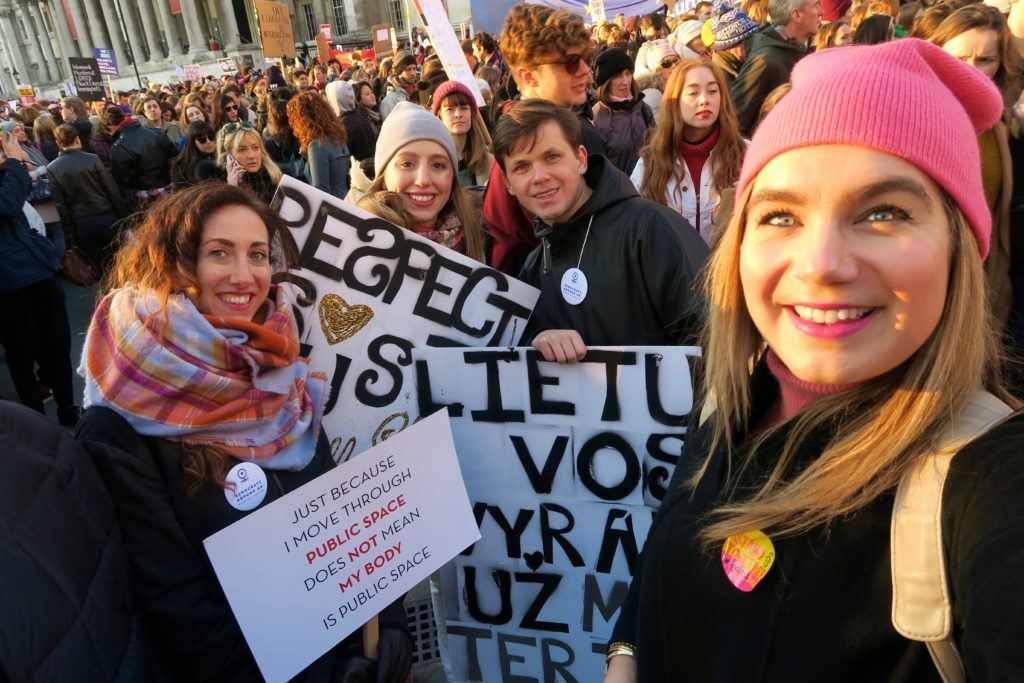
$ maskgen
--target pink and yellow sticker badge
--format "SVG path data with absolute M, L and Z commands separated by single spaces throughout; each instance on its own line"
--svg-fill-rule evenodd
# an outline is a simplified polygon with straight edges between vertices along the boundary
M 751 592 L 768 572 L 775 560 L 775 550 L 772 542 L 760 529 L 729 536 L 723 544 L 721 557 L 726 576 L 735 587 L 744 592 Z

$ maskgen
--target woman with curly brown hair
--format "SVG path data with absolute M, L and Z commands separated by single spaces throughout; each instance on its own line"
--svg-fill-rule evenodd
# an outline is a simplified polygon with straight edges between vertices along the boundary
M 114 503 L 133 570 L 136 593 L 154 644 L 174 680 L 261 680 L 260 672 L 203 550 L 203 539 L 329 471 L 334 465 L 321 423 L 328 392 L 327 375 L 314 370 L 300 354 L 296 316 L 297 290 L 288 284 L 272 285 L 272 273 L 290 267 L 295 255 L 282 250 L 283 263 L 273 261 L 283 224 L 277 213 L 242 188 L 206 182 L 156 202 L 120 252 L 87 334 L 82 365 L 89 407 L 75 436 L 89 444 Z M 405 681 L 410 669 L 412 646 L 400 600 L 380 613 L 380 661 L 375 664 L 362 657 L 358 632 L 335 646 L 293 679 L 305 683 L 354 680 Z
M 304 91 L 292 98 L 287 105 L 288 120 L 306 158 L 306 178 L 311 185 L 340 199 L 345 197 L 349 189 L 349 175 L 351 156 L 346 144 L 346 131 L 340 120 L 333 112 L 325 100 L 314 91 Z

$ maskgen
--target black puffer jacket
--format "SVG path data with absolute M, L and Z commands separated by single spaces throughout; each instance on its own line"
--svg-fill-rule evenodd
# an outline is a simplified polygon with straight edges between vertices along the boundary
M 111 174 L 122 190 L 131 191 L 148 190 L 165 187 L 170 184 L 170 163 L 178 154 L 177 145 L 169 140 L 167 136 L 161 131 L 144 127 L 137 121 L 133 119 L 126 122 L 114 133 L 110 156 L 111 160 Z
M 138 597 L 157 652 L 180 681 L 246 682 L 263 680 L 205 552 L 203 540 L 250 513 L 232 509 L 219 486 L 205 484 L 196 498 L 185 493 L 179 444 L 158 438 L 140 438 L 123 418 L 109 408 L 88 408 L 78 424 L 75 436 L 88 446 L 112 497 L 134 571 Z M 335 467 L 323 432 L 314 458 L 302 471 L 267 471 L 268 490 L 261 508 Z M 362 649 L 359 629 L 293 679 L 305 683 L 338 680 L 338 670 L 347 656 Z M 401 600 L 380 613 L 380 626 L 409 630 Z
M 639 197 L 629 178 L 602 156 L 590 156 L 584 179 L 594 193 L 569 221 L 549 226 L 537 220 L 534 229 L 543 242 L 527 256 L 519 278 L 542 291 L 526 330 L 524 343 L 547 329 L 574 329 L 580 333 L 586 345 L 673 345 L 693 342 L 700 325 L 701 308 L 695 283 L 709 250 L 694 228 L 674 210 Z M 581 304 L 572 306 L 563 299 L 560 287 L 563 274 L 578 265 L 588 279 L 589 291 Z M 549 247 L 550 263 L 545 256 L 545 247 Z
M 0 401 L 0 610 L 0 681 L 147 681 L 158 680 L 147 648 L 141 618 L 133 600 L 131 571 L 110 499 L 89 457 L 70 435 L 36 412 L 10 402 Z

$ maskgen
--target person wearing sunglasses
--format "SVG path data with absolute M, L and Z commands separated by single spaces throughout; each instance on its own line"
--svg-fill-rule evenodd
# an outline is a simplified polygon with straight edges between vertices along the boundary
M 228 93 L 220 92 L 214 98 L 212 113 L 212 125 L 214 129 L 219 131 L 223 126 L 229 123 L 237 123 L 240 119 L 240 110 L 238 101 Z
M 211 163 L 215 162 L 216 140 L 216 135 L 212 127 L 203 120 L 190 123 L 186 129 L 185 142 L 182 151 L 173 161 L 171 167 L 171 180 L 175 190 L 190 186 L 199 181 L 196 171 L 200 163 L 206 161 Z
M 580 123 L 584 147 L 590 155 L 606 155 L 606 143 L 592 123 L 587 91 L 593 77 L 588 51 L 591 46 L 591 35 L 580 17 L 565 10 L 530 4 L 522 3 L 513 7 L 506 18 L 501 39 L 502 53 L 523 99 L 542 99 L 563 107 L 573 108 Z M 533 232 L 533 218 L 511 194 L 502 168 L 495 164 L 491 169 L 488 185 L 492 190 L 485 195 L 485 216 L 493 238 L 491 265 L 507 274 L 517 272 L 525 257 L 540 242 Z M 505 113 L 515 106 L 516 101 L 505 104 Z

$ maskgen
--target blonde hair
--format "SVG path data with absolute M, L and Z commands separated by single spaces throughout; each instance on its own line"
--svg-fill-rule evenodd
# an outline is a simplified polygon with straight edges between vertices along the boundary
M 749 434 L 752 407 L 751 369 L 765 354 L 765 342 L 748 314 L 740 279 L 739 256 L 753 182 L 737 201 L 737 208 L 709 264 L 704 283 L 709 309 L 703 342 L 706 351 L 705 385 L 717 408 L 710 417 L 711 453 L 724 444 L 727 456 L 727 501 L 710 512 L 701 533 L 706 549 L 733 534 L 755 529 L 783 536 L 798 535 L 855 512 L 896 487 L 901 477 L 937 444 L 937 440 L 979 387 L 988 390 L 1015 406 L 1019 403 L 1004 390 L 1000 374 L 1001 348 L 990 317 L 983 265 L 973 234 L 962 213 L 946 195 L 944 201 L 952 239 L 951 267 L 943 315 L 927 341 L 904 364 L 847 392 L 817 400 L 783 425 L 777 425 L 756 436 L 741 462 L 734 462 L 738 448 L 732 433 Z M 783 447 L 760 487 L 746 500 L 732 500 L 744 471 L 767 441 L 786 430 Z M 818 458 L 794 474 L 793 468 L 801 446 L 814 435 L 824 432 L 833 435 Z M 695 487 L 706 471 L 711 455 L 688 483 Z
M 240 126 L 230 132 L 226 132 L 226 127 L 221 129 L 221 135 L 218 140 L 217 163 L 221 168 L 225 168 L 227 154 L 235 155 L 238 147 L 241 143 L 243 136 L 250 135 L 255 139 L 261 152 L 262 160 L 261 164 L 267 171 L 271 180 L 274 184 L 279 183 L 283 173 L 266 151 L 259 134 L 253 127 Z

